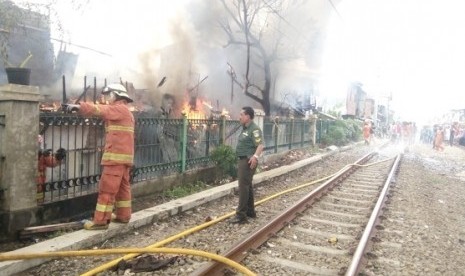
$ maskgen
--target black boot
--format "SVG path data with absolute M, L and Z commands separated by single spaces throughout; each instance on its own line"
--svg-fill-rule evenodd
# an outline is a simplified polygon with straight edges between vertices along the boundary
M 230 223 L 233 224 L 243 224 L 248 222 L 247 219 L 248 218 L 242 218 L 237 216 L 231 220 Z

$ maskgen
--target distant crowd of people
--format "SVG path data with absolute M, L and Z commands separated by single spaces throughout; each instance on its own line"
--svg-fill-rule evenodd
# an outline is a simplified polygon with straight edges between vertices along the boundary
M 396 143 L 401 142 L 402 142 L 406 144 L 412 144 L 415 142 L 415 138 L 417 134 L 417 127 L 415 122 L 411 122 L 405 121 L 403 122 L 394 122 L 390 125 L 389 129 L 389 133 L 392 141 Z
M 420 141 L 426 144 L 432 144 L 433 149 L 440 151 L 444 151 L 444 145 L 448 145 L 451 146 L 459 144 L 461 145 L 465 145 L 464 129 L 456 122 L 449 124 L 435 124 L 431 126 L 424 126 L 421 131 L 420 136 Z
M 400 122 L 394 122 L 389 125 L 379 126 L 377 129 L 371 120 L 365 120 L 362 130 L 364 141 L 367 146 L 371 143 L 375 136 L 381 138 L 389 138 L 394 143 L 402 143 L 408 145 L 413 144 L 417 138 L 417 126 L 415 122 L 410 122 L 406 121 Z M 419 134 L 420 142 L 432 145 L 432 148 L 439 151 L 443 151 L 445 145 L 451 146 L 458 145 L 465 146 L 465 126 L 461 126 L 458 122 L 452 122 L 454 123 L 438 124 L 423 126 Z
M 386 138 L 391 139 L 392 142 L 397 143 L 402 142 L 406 144 L 410 144 L 414 143 L 417 132 L 417 128 L 415 122 L 394 122 L 390 125 L 380 126 L 377 129 L 371 120 L 366 120 L 362 129 L 364 140 L 366 145 L 369 145 L 375 136 L 381 138 Z

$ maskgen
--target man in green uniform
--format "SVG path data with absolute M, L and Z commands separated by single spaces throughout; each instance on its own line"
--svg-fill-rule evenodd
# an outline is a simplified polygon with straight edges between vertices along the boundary
M 255 218 L 256 216 L 254 205 L 254 197 L 252 183 L 253 177 L 258 163 L 258 159 L 264 148 L 263 143 L 262 130 L 253 122 L 254 116 L 254 110 L 250 107 L 243 107 L 240 114 L 240 122 L 243 127 L 239 137 L 236 149 L 236 154 L 238 158 L 238 176 L 239 198 L 239 203 L 236 212 L 236 217 L 230 222 L 241 224 L 247 222 L 247 217 Z

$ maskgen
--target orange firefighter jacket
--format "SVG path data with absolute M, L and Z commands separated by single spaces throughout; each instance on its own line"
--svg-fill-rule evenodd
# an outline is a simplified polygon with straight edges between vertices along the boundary
M 80 103 L 80 108 L 79 113 L 85 116 L 98 116 L 104 119 L 106 136 L 105 137 L 105 147 L 101 163 L 103 165 L 125 165 L 132 166 L 134 157 L 134 131 L 135 121 L 133 115 L 124 101 L 116 101 L 112 104 L 108 105 L 98 105 L 86 102 Z
M 40 184 L 44 184 L 46 180 L 46 168 L 49 167 L 54 167 L 60 164 L 60 163 L 53 155 L 53 154 L 46 156 L 39 154 L 38 161 L 38 168 L 37 183 Z
M 48 167 L 52 168 L 57 166 L 62 163 L 60 162 L 62 161 L 57 160 L 53 154 L 46 155 L 41 153 L 39 153 L 38 158 L 38 164 L 37 185 L 37 200 L 39 203 L 43 203 L 44 199 L 44 195 L 45 187 L 44 185 L 46 181 L 46 168 Z

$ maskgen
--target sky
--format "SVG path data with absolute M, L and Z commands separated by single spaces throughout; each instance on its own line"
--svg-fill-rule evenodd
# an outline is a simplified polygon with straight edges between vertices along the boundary
M 368 94 L 386 102 L 391 94 L 390 108 L 395 110 L 397 118 L 404 120 L 427 121 L 450 109 L 465 108 L 463 77 L 465 73 L 465 19 L 463 12 L 465 5 L 461 0 L 436 1 L 432 0 L 344 0 L 337 6 L 338 16 L 334 12 L 329 24 L 323 62 L 321 90 L 328 95 L 340 96 L 339 91 L 344 90 L 348 82 L 360 81 Z
M 322 55 L 322 67 L 319 71 L 319 94 L 331 103 L 344 102 L 349 82 L 360 81 L 365 91 L 379 102 L 387 104 L 396 113 L 396 118 L 404 120 L 426 121 L 451 109 L 465 108 L 462 94 L 464 89 L 462 80 L 465 72 L 465 17 L 462 13 L 464 5 L 461 0 L 341 0 L 337 6 L 328 22 Z M 148 49 L 160 49 L 174 41 L 173 26 L 192 36 L 199 36 L 189 23 L 186 5 L 190 0 L 124 0 L 70 1 L 55 1 L 55 8 L 59 11 L 65 40 L 71 42 L 66 50 L 80 54 L 77 75 L 91 75 L 97 71 L 103 75 L 118 68 L 126 73 L 141 74 L 141 62 L 152 65 L 155 72 L 159 61 L 155 55 L 146 55 Z M 303 66 L 303 71 L 291 75 L 307 75 L 308 69 Z M 97 51 L 77 47 L 72 45 L 82 45 Z M 48 2 L 51 0 L 30 0 L 37 2 Z

